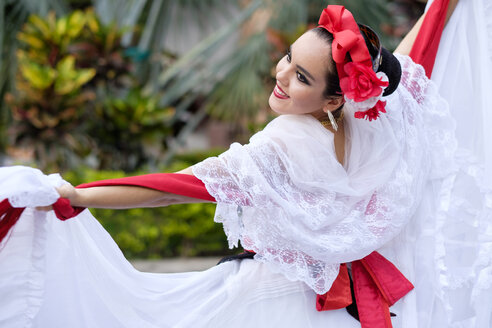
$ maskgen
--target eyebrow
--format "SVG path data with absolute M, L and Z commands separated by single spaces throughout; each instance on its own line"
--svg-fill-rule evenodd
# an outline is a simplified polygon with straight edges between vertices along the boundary
M 316 81 L 314 77 L 305 69 L 301 66 L 296 64 L 296 67 L 303 73 L 307 76 L 314 81 Z M 289 52 L 292 53 L 292 46 L 289 46 Z
M 306 70 L 302 67 L 298 65 L 296 65 L 299 70 L 301 71 L 311 79 L 314 81 L 316 81 L 314 77 Z

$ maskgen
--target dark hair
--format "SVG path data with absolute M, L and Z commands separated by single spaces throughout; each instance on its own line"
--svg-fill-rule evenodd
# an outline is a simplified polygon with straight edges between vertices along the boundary
M 401 67 L 398 60 L 390 52 L 384 48 L 382 48 L 382 62 L 378 70 L 383 72 L 388 76 L 389 82 L 389 86 L 384 90 L 383 96 L 389 95 L 395 91 L 400 81 L 401 75 Z M 336 65 L 331 55 L 330 60 L 332 69 L 328 70 L 326 77 L 326 87 L 323 94 L 326 98 L 337 96 L 342 94 L 339 82 L 339 77 L 336 69 Z M 311 31 L 315 32 L 317 36 L 324 40 L 331 46 L 333 39 L 333 35 L 325 29 L 321 27 L 317 27 L 311 30 Z M 370 53 L 373 57 L 372 47 L 370 42 L 364 33 L 361 33 L 363 36 Z
M 326 82 L 326 87 L 323 93 L 324 97 L 327 98 L 335 96 L 341 96 L 342 93 L 339 82 L 339 78 L 335 63 L 331 55 L 330 57 L 330 64 L 331 69 L 329 69 L 327 73 L 325 78 Z M 333 35 L 325 29 L 320 27 L 317 27 L 311 30 L 316 33 L 316 35 L 325 41 L 331 46 L 333 39 Z

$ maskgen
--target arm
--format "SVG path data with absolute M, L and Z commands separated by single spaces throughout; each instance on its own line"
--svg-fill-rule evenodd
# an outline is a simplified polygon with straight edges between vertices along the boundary
M 419 19 L 412 29 L 410 31 L 403 39 L 398 46 L 394 52 L 404 55 L 409 55 L 419 31 L 425 17 L 426 13 L 424 13 Z M 446 25 L 448 21 L 455 9 L 459 0 L 449 0 L 449 4 L 445 20 Z
M 208 202 L 204 200 L 168 193 L 142 187 L 130 186 L 110 186 L 87 188 L 75 188 L 69 185 L 65 185 L 57 189 L 60 196 L 68 198 L 73 206 L 99 208 L 126 209 L 130 208 L 157 207 L 165 206 L 174 204 L 191 203 Z M 191 167 L 176 173 L 192 175 Z

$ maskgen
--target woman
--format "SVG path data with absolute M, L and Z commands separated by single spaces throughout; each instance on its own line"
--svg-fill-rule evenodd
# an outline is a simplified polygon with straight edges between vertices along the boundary
M 141 273 L 133 269 L 110 238 L 87 210 L 68 222 L 57 221 L 53 213 L 27 209 L 0 251 L 0 288 L 3 298 L 0 304 L 0 323 L 4 326 L 134 327 L 186 327 L 259 326 L 316 327 L 320 326 L 361 327 L 359 323 L 343 309 L 319 312 L 315 308 L 316 294 L 326 294 L 339 274 L 340 264 L 361 259 L 376 249 L 392 262 L 415 285 L 415 289 L 390 309 L 397 315 L 391 320 L 395 327 L 441 326 L 447 319 L 446 309 L 426 310 L 426 301 L 435 299 L 433 282 L 425 263 L 415 263 L 424 228 L 422 219 L 432 214 L 439 197 L 432 195 L 432 186 L 439 186 L 443 177 L 452 172 L 454 159 L 449 140 L 439 140 L 434 134 L 453 136 L 454 123 L 436 88 L 425 76 L 423 69 L 404 56 L 395 57 L 383 50 L 381 62 L 377 42 L 363 41 L 350 13 L 338 6 L 328 6 L 321 16 L 320 27 L 301 36 L 277 66 L 276 84 L 269 101 L 271 108 L 281 115 L 243 146 L 236 144 L 218 158 L 211 158 L 179 173 L 197 176 L 217 202 L 216 221 L 222 223 L 232 247 L 240 240 L 244 248 L 256 251 L 255 260 L 231 261 L 203 272 L 161 275 Z M 61 194 L 75 206 L 110 208 L 149 207 L 204 200 L 138 187 L 118 186 L 77 189 L 65 184 L 58 178 L 23 168 L 11 168 L 3 171 L 2 196 L 19 206 L 51 205 Z M 351 89 L 354 76 L 359 76 L 367 90 Z M 409 37 L 398 50 L 405 55 L 413 41 Z M 366 72 L 374 69 L 369 83 L 356 69 Z M 380 68 L 386 69 L 386 74 L 374 74 Z M 341 46 L 342 52 L 333 50 L 333 44 Z M 348 61 L 344 51 L 349 53 L 353 61 Z

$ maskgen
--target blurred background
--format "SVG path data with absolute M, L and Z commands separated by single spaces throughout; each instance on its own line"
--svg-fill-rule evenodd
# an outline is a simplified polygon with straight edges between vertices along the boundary
M 380 36 L 385 47 L 392 51 L 425 9 L 425 0 L 358 0 L 342 1 L 306 0 L 0 0 L 0 165 L 34 165 L 46 173 L 61 172 L 64 178 L 75 185 L 89 181 L 148 173 L 176 171 L 222 152 L 234 141 L 245 143 L 251 135 L 265 126 L 273 117 L 268 107 L 268 98 L 274 85 L 273 73 L 275 65 L 296 38 L 315 25 L 323 8 L 328 4 L 343 4 L 352 12 L 357 20 L 374 28 Z M 175 256 L 215 256 L 229 253 L 221 225 L 212 222 L 215 206 L 211 204 L 188 204 L 156 209 L 112 210 L 91 210 L 129 258 L 159 258 Z

